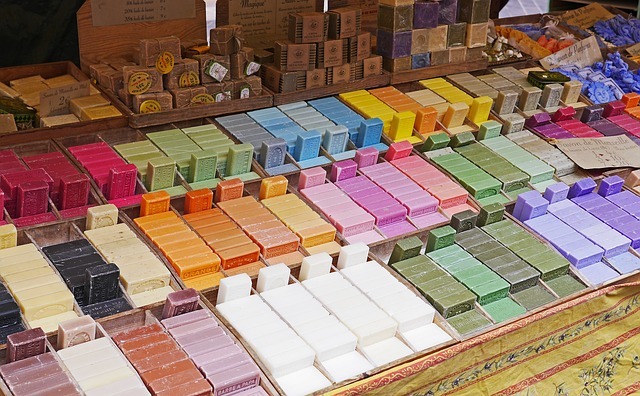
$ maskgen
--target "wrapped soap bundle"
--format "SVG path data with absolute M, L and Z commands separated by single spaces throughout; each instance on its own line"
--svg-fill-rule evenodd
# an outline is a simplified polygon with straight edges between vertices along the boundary
M 383 65 L 386 70 L 395 72 L 453 63 L 463 63 L 482 59 L 488 26 L 490 0 L 473 0 L 469 1 L 451 0 L 432 1 L 426 0 L 381 0 L 378 5 L 377 53 L 383 56 Z
M 273 54 L 261 51 L 259 58 L 263 66 L 262 78 L 266 86 L 275 92 L 283 93 L 341 83 L 347 83 L 381 73 L 382 58 L 378 56 L 371 56 L 371 36 L 369 32 L 361 33 L 361 9 L 353 7 L 333 9 L 325 13 L 319 12 L 301 12 L 289 14 L 288 40 L 275 41 Z M 374 65 L 364 69 L 366 59 L 367 66 Z

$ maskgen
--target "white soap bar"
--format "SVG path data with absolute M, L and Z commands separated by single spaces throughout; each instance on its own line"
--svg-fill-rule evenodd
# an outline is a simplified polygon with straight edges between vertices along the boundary
M 452 340 L 452 337 L 443 330 L 435 323 L 431 323 L 431 324 L 408 331 L 400 333 L 402 339 L 415 351 L 422 351 L 450 341 Z
M 141 307 L 160 302 L 164 302 L 168 294 L 176 291 L 170 286 L 165 286 L 158 288 L 154 289 L 140 293 L 132 294 L 130 296 L 132 301 L 136 307 Z
M 325 317 L 316 319 L 312 321 L 302 324 L 294 326 L 294 330 L 303 337 L 308 333 L 317 331 L 322 329 L 327 330 L 333 327 L 341 324 L 337 318 L 333 314 Z
M 123 367 L 128 367 L 122 356 L 113 356 L 107 359 L 100 359 L 99 361 L 87 362 L 84 366 L 76 367 L 71 371 L 76 381 L 80 382 L 100 374 L 108 370 L 114 370 Z
M 331 386 L 331 382 L 316 368 L 312 366 L 309 366 L 302 369 L 291 372 L 286 375 L 281 375 L 275 379 L 286 395 L 305 395 L 314 393 L 324 388 Z
M 66 311 L 66 312 L 56 315 L 46 317 L 41 319 L 35 320 L 29 322 L 29 326 L 32 328 L 36 328 L 38 327 L 42 328 L 45 333 L 53 332 L 58 330 L 58 324 L 61 322 L 72 319 L 78 318 L 78 314 L 73 311 Z
M 329 307 L 333 307 L 336 303 L 340 305 L 344 304 L 346 300 L 349 301 L 352 299 L 365 298 L 361 291 L 350 285 L 346 285 L 346 287 L 342 289 L 334 291 L 333 293 L 324 293 L 316 294 L 316 298 L 326 306 Z
M 140 379 L 136 376 L 129 377 L 126 377 L 118 381 L 95 388 L 85 392 L 87 396 L 118 396 L 126 394 L 127 395 L 136 395 L 145 396 L 150 394 Z
M 315 354 L 311 348 L 305 344 L 305 346 L 275 354 L 263 360 L 264 363 L 268 371 L 275 377 L 283 376 L 313 365 Z
M 395 312 L 397 312 L 406 309 L 408 304 L 415 304 L 423 302 L 415 295 L 410 291 L 405 289 L 405 290 L 386 296 L 386 298 L 378 300 L 374 300 L 384 311 L 390 315 Z
M 368 306 L 357 307 L 353 307 L 346 309 L 337 311 L 336 315 L 345 325 L 351 329 L 358 327 L 380 320 L 390 318 L 390 317 L 376 306 L 366 305 Z
M 88 353 L 92 353 L 99 349 L 106 349 L 110 348 L 112 351 L 114 347 L 109 338 L 103 337 L 94 340 L 63 349 L 57 351 L 58 355 L 63 361 L 72 359 L 78 356 Z M 103 353 L 101 351 L 100 355 Z
M 259 314 L 252 317 L 246 317 L 236 321 L 233 321 L 233 325 L 244 338 L 250 339 L 253 333 L 253 329 L 258 326 L 260 327 L 270 325 L 277 323 L 284 323 L 279 316 L 272 311 L 267 312 Z M 260 337 L 260 334 L 255 335 Z
M 407 305 L 406 309 L 391 314 L 392 318 L 398 322 L 398 331 L 403 332 L 412 330 L 419 327 L 425 326 L 433 322 L 433 320 L 435 313 L 435 309 L 428 305 L 424 304 L 416 305 Z
M 379 342 L 362 347 L 361 350 L 365 357 L 375 365 L 380 366 L 390 363 L 410 355 L 414 352 L 410 348 L 397 338 L 393 337 Z
M 352 245 L 348 245 L 341 248 L 338 259 L 337 268 L 342 269 L 354 265 L 361 264 L 366 262 L 368 257 L 369 248 L 366 244 L 362 243 L 357 243 Z
M 408 290 L 406 286 L 399 282 L 397 283 L 389 284 L 383 289 L 376 290 L 372 290 L 366 293 L 372 300 L 377 301 L 383 300 L 387 296 Z
M 249 296 L 251 292 L 251 278 L 245 273 L 244 273 L 233 276 L 224 278 L 220 280 L 218 295 L 216 304 L 219 304 L 245 297 Z
M 268 304 L 275 308 L 283 308 L 295 304 L 304 304 L 314 300 L 313 296 L 299 284 L 291 284 L 285 287 L 271 290 L 261 293 L 261 296 L 266 300 Z
M 336 383 L 359 375 L 373 369 L 374 367 L 368 360 L 357 351 L 353 351 L 328 360 L 325 360 L 320 362 L 322 366 L 328 374 L 331 380 Z
M 315 295 L 319 292 L 321 293 L 324 291 L 330 292 L 331 290 L 335 290 L 339 288 L 343 288 L 346 286 L 350 286 L 350 283 L 344 279 L 342 275 L 338 272 L 333 272 L 326 275 L 320 276 L 314 278 L 308 279 L 302 282 L 303 286 L 308 289 L 311 293 Z
M 386 317 L 355 328 L 348 327 L 358 338 L 360 346 L 365 346 L 373 344 L 394 336 L 397 330 L 397 322 L 391 318 Z
M 299 280 L 302 281 L 324 275 L 328 274 L 331 270 L 332 260 L 331 256 L 325 252 L 320 253 L 312 255 L 304 258 L 301 265 L 300 271 Z
M 282 321 L 269 321 L 266 323 L 261 320 L 255 320 L 253 326 L 245 326 L 241 332 L 242 337 L 247 340 L 251 340 L 255 339 L 259 337 L 271 335 L 275 333 L 283 330 L 289 327 Z
M 294 350 L 307 347 L 309 346 L 299 337 L 295 334 L 288 336 L 288 339 L 273 340 L 270 342 L 263 342 L 258 345 L 252 345 L 262 360 L 263 359 L 268 359 L 272 356 L 280 354 L 286 354 L 290 350 Z
M 286 286 L 289 283 L 290 269 L 287 265 L 282 263 L 262 268 L 259 271 L 256 290 L 260 293 L 270 290 Z
M 258 295 L 251 296 L 231 301 L 232 302 L 244 302 L 245 304 L 226 305 L 230 303 L 223 303 L 216 307 L 221 314 L 230 322 L 234 322 L 240 319 L 271 311 L 267 304 L 262 301 Z
M 122 365 L 125 365 L 125 357 L 116 349 L 112 346 L 109 347 L 99 348 L 87 353 L 76 356 L 70 358 L 62 359 L 64 361 L 65 365 L 70 371 L 81 370 L 83 367 L 107 360 L 112 360 L 115 358 L 120 358 Z
M 345 298 L 340 299 L 329 296 L 319 298 L 323 303 L 326 306 L 333 310 L 343 308 L 365 306 L 373 305 L 371 300 L 354 287 L 349 292 L 341 293 Z
M 385 277 L 375 276 L 377 277 L 372 277 L 354 282 L 359 289 L 366 293 L 376 290 L 385 288 L 385 287 L 398 281 L 394 280 L 391 280 Z
M 316 320 L 323 317 L 329 316 L 329 312 L 323 308 L 322 309 L 306 310 L 293 311 L 286 313 L 286 318 L 288 323 L 292 326 L 296 326 Z
M 357 344 L 357 337 L 352 333 L 343 325 L 340 324 L 335 327 L 330 329 L 321 329 L 318 331 L 305 334 L 303 338 L 316 352 L 317 359 L 321 361 L 329 359 L 354 351 Z
M 110 384 L 119 380 L 123 379 L 127 377 L 136 377 L 137 375 L 130 367 L 126 366 L 109 371 L 104 371 L 95 376 L 86 379 L 78 382 L 80 388 L 84 391 L 103 386 L 103 385 Z
M 148 250 L 141 250 L 131 255 L 125 256 L 120 256 L 116 258 L 111 262 L 117 265 L 121 268 L 125 266 L 134 266 L 138 263 L 153 260 L 158 260 L 158 257 L 152 252 Z M 100 249 L 98 246 L 97 249 L 100 253 Z

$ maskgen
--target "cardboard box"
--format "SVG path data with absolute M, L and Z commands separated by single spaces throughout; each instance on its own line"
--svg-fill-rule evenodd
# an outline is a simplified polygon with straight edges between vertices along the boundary
M 289 14 L 289 22 L 288 26 L 289 32 L 288 36 L 289 40 L 295 43 L 318 43 L 327 40 L 327 36 L 329 21 L 329 17 L 327 14 L 320 12 L 302 12 Z
M 305 71 L 314 69 L 316 64 L 316 44 L 297 44 L 286 41 L 276 41 L 274 44 L 274 58 L 276 67 L 282 71 Z

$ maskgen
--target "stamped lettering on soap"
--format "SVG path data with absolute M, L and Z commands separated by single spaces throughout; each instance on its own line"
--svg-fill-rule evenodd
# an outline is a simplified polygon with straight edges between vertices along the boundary
M 189 71 L 182 73 L 182 74 L 179 78 L 179 86 L 182 88 L 188 87 L 195 86 L 200 84 L 200 79 L 197 73 L 193 71 Z
M 129 94 L 135 95 L 139 95 L 147 92 L 150 88 L 152 84 L 152 79 L 149 73 L 143 72 L 136 72 L 130 76 L 127 86 Z

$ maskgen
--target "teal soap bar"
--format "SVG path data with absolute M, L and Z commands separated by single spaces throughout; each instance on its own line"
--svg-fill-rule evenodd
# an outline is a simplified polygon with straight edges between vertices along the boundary
M 489 120 L 480 124 L 478 134 L 478 140 L 483 140 L 492 138 L 500 136 L 501 132 L 502 126 L 499 122 L 493 120 Z

